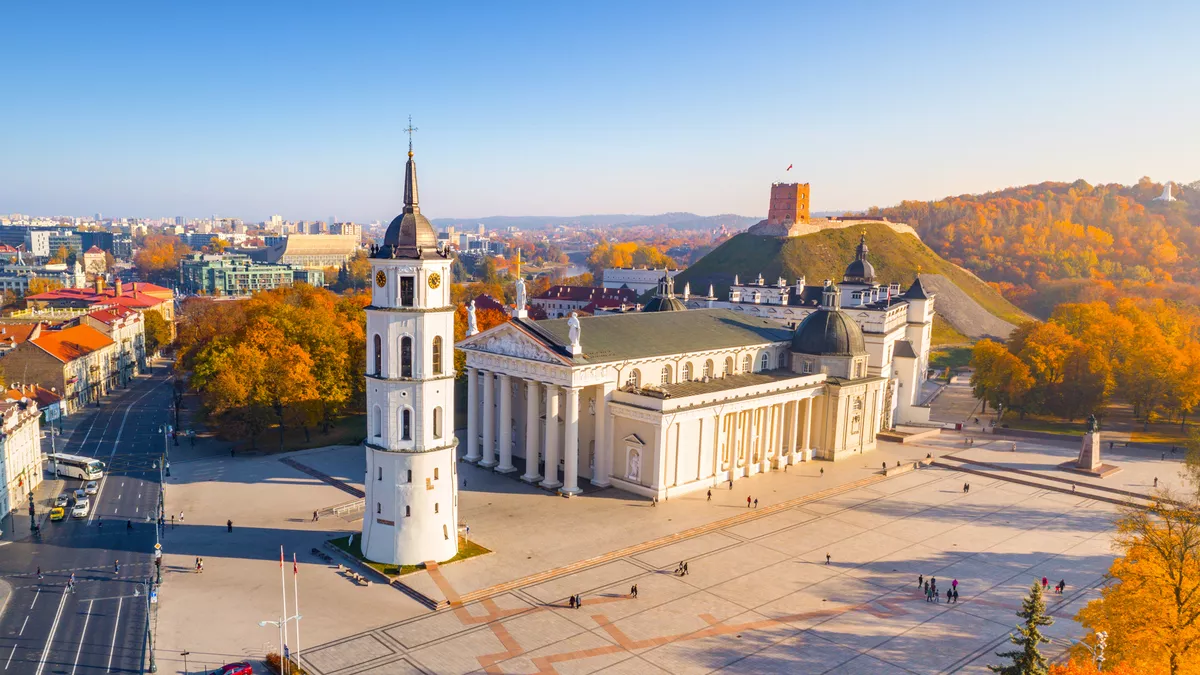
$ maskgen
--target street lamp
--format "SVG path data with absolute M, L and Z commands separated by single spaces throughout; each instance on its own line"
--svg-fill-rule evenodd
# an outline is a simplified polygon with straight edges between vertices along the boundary
M 183 658 L 184 660 L 184 674 L 188 673 L 187 657 L 191 654 L 186 650 L 180 653 Z
M 1092 655 L 1097 671 L 1101 671 L 1103 663 L 1105 660 L 1104 652 L 1107 644 L 1107 631 L 1100 631 L 1095 634 L 1096 642 L 1096 646 L 1093 648 L 1083 641 L 1077 641 L 1061 640 L 1069 646 L 1077 645 L 1081 646 L 1085 649 Z
M 300 620 L 303 616 L 298 614 L 286 619 L 281 619 L 276 621 L 264 620 L 258 622 L 259 627 L 265 627 L 269 625 L 274 625 L 279 629 L 280 659 L 280 671 L 286 675 L 289 669 L 285 634 L 287 622 Z

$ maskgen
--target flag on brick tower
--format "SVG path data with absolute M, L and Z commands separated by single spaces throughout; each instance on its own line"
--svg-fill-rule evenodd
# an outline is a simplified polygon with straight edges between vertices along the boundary
M 789 165 L 785 171 L 789 171 L 793 168 L 793 164 L 789 164 Z

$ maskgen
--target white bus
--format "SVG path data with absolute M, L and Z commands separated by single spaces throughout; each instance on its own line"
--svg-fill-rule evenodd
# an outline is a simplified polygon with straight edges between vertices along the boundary
M 84 480 L 99 480 L 103 475 L 105 463 L 95 458 L 61 453 L 51 453 L 46 456 L 47 461 L 51 462 L 53 469 L 58 476 L 77 478 Z

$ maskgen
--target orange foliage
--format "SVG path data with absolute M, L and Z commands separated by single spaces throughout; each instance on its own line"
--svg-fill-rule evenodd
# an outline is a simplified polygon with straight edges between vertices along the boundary
M 170 235 L 150 234 L 144 237 L 141 248 L 134 254 L 134 262 L 140 273 L 147 278 L 153 275 L 165 273 L 173 273 L 178 267 L 180 259 L 192 251 L 178 237 Z

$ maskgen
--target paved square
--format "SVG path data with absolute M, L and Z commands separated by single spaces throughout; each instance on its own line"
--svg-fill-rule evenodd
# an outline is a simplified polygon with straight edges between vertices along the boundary
M 182 569 L 194 551 L 209 556 L 204 576 L 173 571 L 166 587 L 160 649 L 204 651 L 216 661 L 259 656 L 275 634 L 242 620 L 195 631 L 185 617 L 216 610 L 227 600 L 207 588 L 233 588 L 266 619 L 279 604 L 277 544 L 300 551 L 306 663 L 316 675 L 372 673 L 771 673 L 980 673 L 1016 623 L 1020 600 L 1034 579 L 1067 580 L 1068 592 L 1049 598 L 1055 638 L 1078 639 L 1083 630 L 1070 619 L 1094 593 L 1111 561 L 1111 526 L 1117 507 L 1094 499 L 938 466 L 884 479 L 876 462 L 964 452 L 953 436 L 918 447 L 888 446 L 868 463 L 827 465 L 823 478 L 811 464 L 718 487 L 709 503 L 703 494 L 654 506 L 614 490 L 568 501 L 468 465 L 461 470 L 471 489 L 461 491 L 462 510 L 478 540 L 496 553 L 472 560 L 404 577 L 414 588 L 434 596 L 444 584 L 461 594 L 617 551 L 601 561 L 462 606 L 431 613 L 395 589 L 379 584 L 359 587 L 303 552 L 335 533 L 357 530 L 357 521 L 328 518 L 312 524 L 303 514 L 352 499 L 348 494 L 269 457 L 241 460 L 237 469 L 207 466 L 216 458 L 181 465 L 167 498 L 188 511 L 188 525 L 168 534 L 168 560 Z M 356 448 L 291 455 L 354 486 Z M 958 604 L 928 603 L 917 588 L 917 575 L 936 576 L 942 593 L 954 578 L 960 583 Z M 1048 467 L 1062 450 L 1021 443 L 1022 465 Z M 222 528 L 225 509 L 240 497 L 245 503 L 232 536 Z M 1165 466 L 1129 470 L 1128 490 Z M 632 550 L 634 546 L 698 526 L 694 535 Z M 566 597 L 582 593 L 583 608 L 568 609 Z M 681 559 L 689 563 L 688 577 L 671 573 Z M 743 507 L 747 494 L 760 499 L 760 511 Z M 237 542 L 237 551 L 215 549 L 218 543 Z M 1000 453 L 981 444 L 974 453 Z

